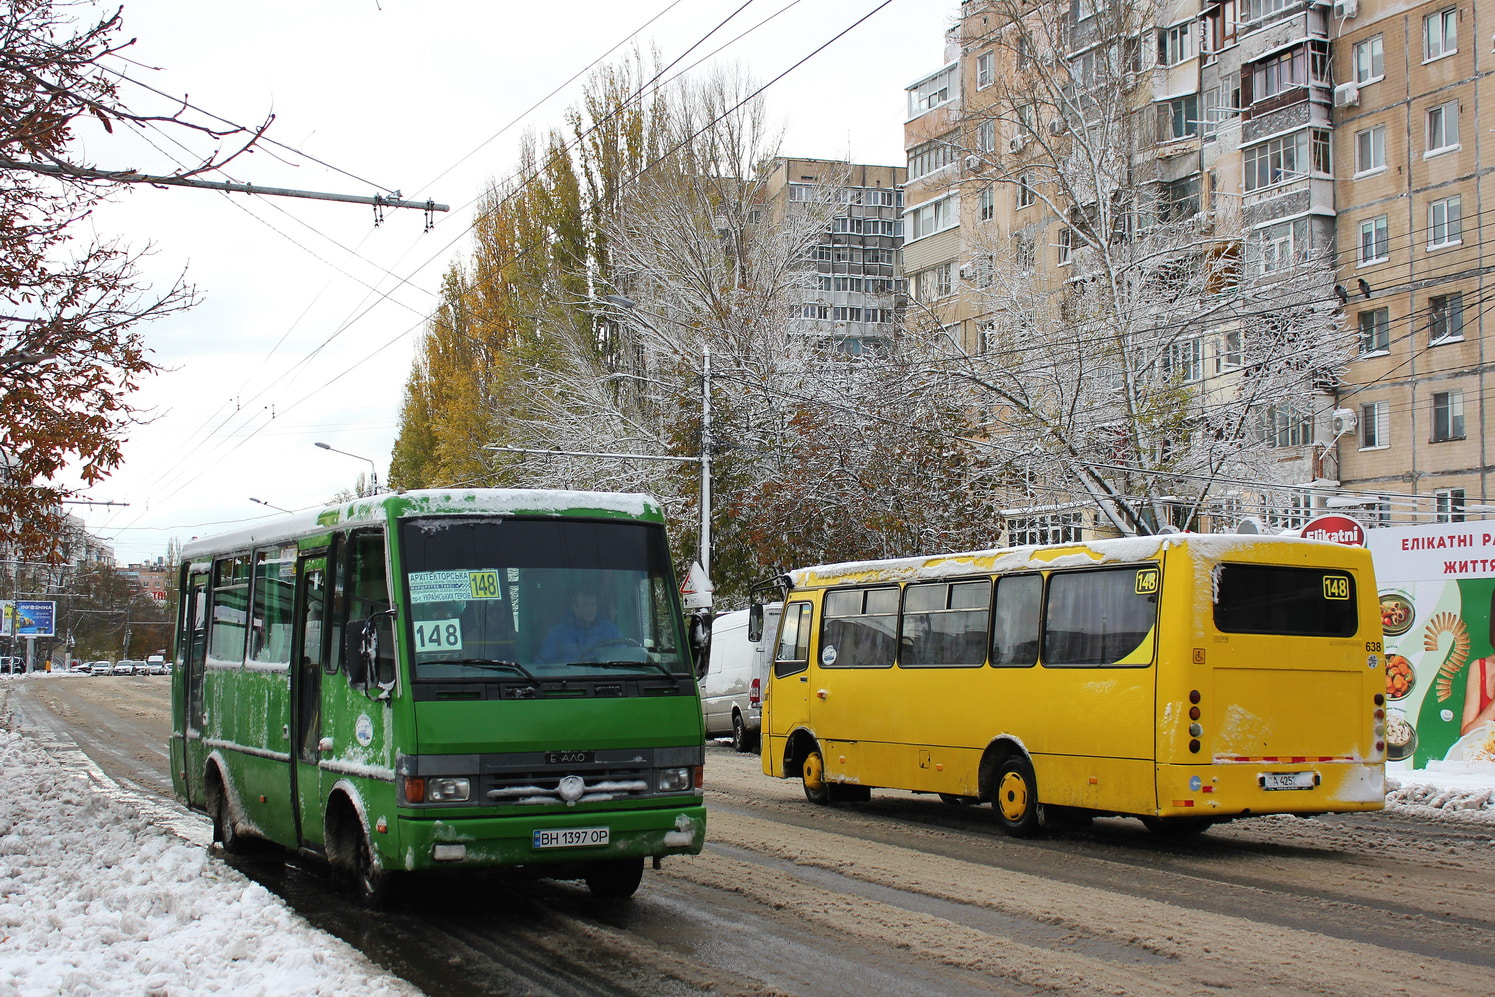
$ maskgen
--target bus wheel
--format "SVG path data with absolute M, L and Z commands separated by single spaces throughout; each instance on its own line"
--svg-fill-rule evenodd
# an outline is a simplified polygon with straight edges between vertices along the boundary
M 733 719 L 732 743 L 735 750 L 741 753 L 751 752 L 753 746 L 751 737 L 746 729 L 745 724 L 740 714 L 734 712 Z
M 225 854 L 242 854 L 246 849 L 245 839 L 236 829 L 233 821 L 227 792 L 219 780 L 215 779 L 209 785 L 209 794 L 211 802 L 213 841 L 219 844 Z
M 1196 836 L 1207 830 L 1214 823 L 1206 818 L 1186 817 L 1165 818 L 1153 817 L 1142 817 L 1141 821 L 1150 832 L 1161 838 L 1178 839 Z
M 994 809 L 1000 825 L 1008 835 L 1020 838 L 1030 837 L 1039 830 L 1038 801 L 1035 777 L 1030 762 L 1022 754 L 1014 754 L 1003 761 L 998 770 L 993 800 Z
M 830 804 L 831 800 L 830 786 L 824 779 L 824 762 L 817 745 L 807 754 L 802 763 L 801 772 L 805 796 L 810 802 L 820 805 Z
M 628 899 L 635 893 L 641 882 L 644 866 L 644 858 L 635 858 L 599 861 L 591 864 L 586 871 L 585 880 L 591 893 L 601 898 L 612 899 Z
M 387 906 L 394 896 L 397 882 L 397 875 L 380 867 L 375 861 L 370 843 L 365 835 L 358 831 L 350 859 L 352 866 L 348 879 L 348 883 L 356 899 L 366 907 L 381 908 Z

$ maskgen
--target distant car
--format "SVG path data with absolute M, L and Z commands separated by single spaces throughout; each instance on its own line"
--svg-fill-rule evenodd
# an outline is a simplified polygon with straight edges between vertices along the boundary
M 90 663 L 83 661 L 75 661 L 70 666 L 68 670 L 69 674 L 78 674 L 87 675 L 91 674 Z
M 89 664 L 89 670 L 91 675 L 110 675 L 113 671 L 113 663 L 107 660 L 100 659 L 94 661 Z
M 163 656 L 153 655 L 147 658 L 145 662 L 144 673 L 154 675 L 163 675 L 168 674 L 168 666 Z
M 145 662 L 135 659 L 121 659 L 114 665 L 113 674 L 118 675 L 127 675 L 144 674 Z

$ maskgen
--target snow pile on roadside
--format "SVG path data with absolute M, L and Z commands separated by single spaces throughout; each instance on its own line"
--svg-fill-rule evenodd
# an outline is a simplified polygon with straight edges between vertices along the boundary
M 1461 820 L 1495 823 L 1495 765 L 1479 763 L 1432 762 L 1427 770 L 1387 771 L 1386 810 L 1408 816 L 1431 817 L 1444 817 Z
M 382 970 L 346 944 L 309 926 L 273 894 L 199 848 L 157 828 L 130 809 L 92 790 L 85 774 L 68 770 L 23 735 L 0 729 L 0 993 L 162 995 L 187 993 L 408 995 L 419 991 Z

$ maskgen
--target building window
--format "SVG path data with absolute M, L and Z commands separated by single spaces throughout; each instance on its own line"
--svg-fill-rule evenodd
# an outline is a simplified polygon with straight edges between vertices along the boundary
M 1187 383 L 1200 380 L 1203 375 L 1203 340 L 1199 337 L 1190 337 L 1166 344 L 1162 358 L 1163 370 L 1165 377 Z
M 1297 254 L 1308 249 L 1308 231 L 1306 218 L 1262 228 L 1257 234 L 1255 244 L 1260 272 L 1267 273 L 1291 267 Z
M 1383 124 L 1356 133 L 1356 175 L 1386 169 L 1386 130 Z
M 1359 227 L 1360 237 L 1359 263 L 1363 265 L 1386 261 L 1389 256 L 1388 216 L 1382 215 L 1361 222 Z
M 1461 488 L 1439 489 L 1434 491 L 1435 505 L 1435 521 L 1441 523 L 1452 523 L 1465 521 L 1465 490 Z
M 1362 404 L 1360 412 L 1360 449 L 1373 449 L 1386 447 L 1390 445 L 1389 430 L 1389 403 L 1385 401 Z
M 1199 95 L 1189 95 L 1158 104 L 1158 123 L 1159 141 L 1171 141 L 1196 136 L 1199 131 Z
M 1383 35 L 1378 35 L 1354 45 L 1353 58 L 1355 82 L 1361 86 L 1381 79 L 1384 75 L 1383 46 Z
M 1361 311 L 1357 315 L 1360 343 L 1360 353 L 1364 355 L 1389 352 L 1389 309 L 1385 307 Z
M 989 184 L 979 189 L 977 201 L 977 215 L 979 221 L 991 221 L 994 216 L 994 187 Z
M 1463 304 L 1461 291 L 1453 293 L 1429 297 L 1429 343 L 1432 345 L 1463 340 Z
M 956 141 L 956 133 L 952 131 L 931 141 L 919 144 L 911 149 L 908 154 L 908 178 L 912 179 L 929 174 L 955 161 L 958 153 Z
M 994 52 L 988 51 L 978 55 L 976 59 L 976 89 L 984 89 L 992 85 L 994 78 Z
M 1158 63 L 1162 66 L 1172 66 L 1193 57 L 1193 43 L 1194 37 L 1193 22 L 1189 21 L 1158 30 Z
M 913 208 L 907 212 L 909 241 L 913 241 L 952 227 L 957 223 L 956 199 L 952 194 Z
M 1429 226 L 1428 249 L 1461 243 L 1461 200 L 1459 194 L 1434 201 L 1429 206 Z
M 1441 442 L 1465 438 L 1463 407 L 1461 390 L 1444 392 L 1435 392 L 1432 397 L 1433 411 L 1432 442 Z
M 1266 408 L 1263 413 L 1263 437 L 1267 447 L 1282 448 L 1309 445 L 1313 440 L 1313 418 L 1311 408 L 1289 405 L 1273 405 Z
M 1455 100 L 1430 108 L 1427 113 L 1427 154 L 1434 154 L 1459 147 L 1459 102 Z
M 996 125 L 994 120 L 988 119 L 978 123 L 976 131 L 976 151 L 987 153 L 992 152 L 995 148 Z
M 1161 220 L 1167 222 L 1182 222 L 1190 219 L 1201 211 L 1200 176 L 1194 175 L 1180 180 L 1163 182 L 1160 186 L 1158 200 L 1158 213 Z
M 930 302 L 950 295 L 953 290 L 953 263 L 945 262 L 919 272 L 910 279 L 912 296 L 923 302 Z
M 1285 51 L 1254 64 L 1252 68 L 1252 102 L 1261 101 L 1290 90 L 1306 86 L 1310 81 L 1321 82 L 1327 79 L 1327 43 L 1314 41 L 1308 46 Z
M 1016 258 L 1017 264 L 1022 270 L 1031 272 L 1036 264 L 1036 249 L 1034 241 L 1031 237 L 1024 235 L 1018 235 L 1015 240 Z
M 1019 175 L 1016 197 L 1016 206 L 1020 209 L 1030 206 L 1036 202 L 1036 193 L 1030 184 L 1031 174 L 1024 173 Z
M 1245 149 L 1243 156 L 1244 170 L 1244 189 L 1248 192 L 1299 179 L 1307 175 L 1309 170 L 1326 175 L 1330 172 L 1328 131 L 1311 129 L 1274 139 Z
M 1242 347 L 1242 337 L 1239 329 L 1232 329 L 1224 332 L 1221 338 L 1216 356 L 1215 365 L 1216 373 L 1231 369 L 1236 369 L 1241 366 L 1243 358 Z
M 955 100 L 958 96 L 956 71 L 958 66 L 952 65 L 945 68 L 908 88 L 908 118 L 913 119 L 933 109 Z
M 1060 229 L 1058 234 L 1057 251 L 1057 262 L 1059 266 L 1069 265 L 1072 261 L 1072 230 L 1066 225 Z
M 1457 7 L 1450 7 L 1424 18 L 1424 62 L 1431 61 L 1455 53 L 1457 49 Z

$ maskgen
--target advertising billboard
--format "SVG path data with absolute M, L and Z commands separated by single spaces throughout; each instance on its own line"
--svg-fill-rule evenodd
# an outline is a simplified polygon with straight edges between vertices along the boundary
M 2 600 L 0 604 L 0 637 L 52 637 L 55 633 L 55 601 L 18 601 Z
M 1495 524 L 1494 520 L 1367 530 L 1366 546 L 1371 550 L 1378 584 L 1387 662 L 1387 757 L 1422 769 L 1431 761 L 1495 766 Z

